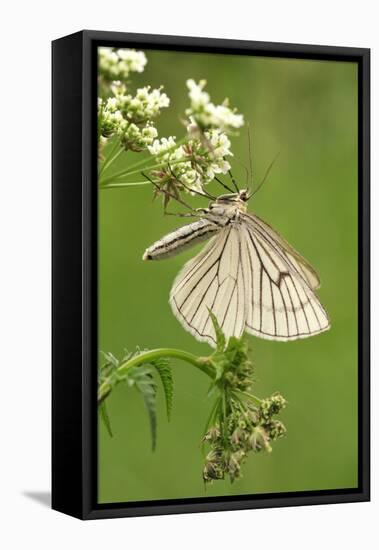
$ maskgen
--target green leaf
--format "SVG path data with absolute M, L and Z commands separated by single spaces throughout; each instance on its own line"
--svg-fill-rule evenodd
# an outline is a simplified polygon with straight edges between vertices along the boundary
M 110 437 L 113 437 L 113 433 L 111 427 L 110 420 L 106 406 L 106 404 L 104 400 L 99 406 L 99 410 L 100 416 L 107 430 Z
M 106 360 L 106 362 L 111 364 L 115 367 L 117 368 L 119 364 L 119 362 L 117 358 L 110 352 L 101 352 L 103 356 Z
M 212 354 L 211 358 L 212 364 L 215 370 L 215 377 L 213 383 L 214 384 L 216 384 L 223 376 L 225 371 L 228 367 L 228 360 L 224 353 L 216 351 Z
M 208 307 L 209 315 L 210 317 L 215 331 L 216 337 L 216 350 L 219 352 L 223 352 L 225 348 L 226 343 L 226 339 L 224 334 L 218 322 L 216 317 L 210 309 Z
M 129 371 L 129 383 L 133 382 L 141 394 L 145 404 L 148 413 L 150 425 L 152 444 L 152 450 L 155 450 L 157 437 L 157 423 L 156 400 L 156 384 L 153 377 L 151 368 L 147 366 L 137 366 Z
M 170 421 L 173 399 L 173 380 L 172 373 L 171 369 L 167 360 L 162 359 L 154 361 L 153 365 L 158 372 L 161 380 L 165 395 L 167 417 Z

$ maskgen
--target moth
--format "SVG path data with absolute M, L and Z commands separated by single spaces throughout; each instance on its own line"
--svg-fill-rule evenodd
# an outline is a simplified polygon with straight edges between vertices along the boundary
M 187 331 L 200 341 L 204 341 L 214 347 L 217 342 L 209 311 L 213 312 L 226 337 L 240 337 L 244 331 L 256 336 L 270 340 L 289 341 L 318 334 L 329 329 L 330 323 L 326 312 L 315 293 L 320 284 L 318 275 L 308 262 L 283 238 L 272 227 L 257 216 L 247 211 L 247 204 L 252 195 L 246 189 L 218 196 L 210 203 L 208 208 L 197 209 L 198 220 L 179 228 L 156 242 L 146 250 L 143 256 L 143 260 L 158 260 L 171 257 L 200 242 L 209 240 L 205 247 L 192 259 L 185 264 L 173 283 L 169 300 L 173 313 Z

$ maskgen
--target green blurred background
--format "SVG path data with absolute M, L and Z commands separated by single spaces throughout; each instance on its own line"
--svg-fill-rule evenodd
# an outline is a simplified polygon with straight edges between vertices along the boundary
M 353 63 L 144 50 L 149 61 L 144 73 L 133 75 L 132 87 L 163 85 L 171 100 L 170 108 L 164 110 L 157 123 L 160 136 L 184 135 L 180 117 L 188 105 L 186 78 L 207 79 L 207 90 L 216 105 L 226 96 L 251 125 L 254 179 L 257 185 L 274 156 L 280 152 L 266 183 L 248 207 L 268 222 L 311 262 L 320 275 L 322 283 L 319 295 L 331 318 L 331 331 L 312 338 L 286 343 L 275 342 L 249 337 L 256 369 L 256 394 L 264 397 L 279 390 L 289 402 L 282 418 L 288 430 L 287 437 L 274 443 L 273 453 L 250 456 L 243 469 L 243 478 L 232 485 L 227 481 L 217 481 L 205 491 L 201 476 L 203 459 L 199 443 L 212 404 L 207 397 L 208 378 L 187 364 L 173 361 L 174 385 L 174 405 L 171 423 L 166 421 L 163 394 L 159 386 L 158 445 L 154 454 L 151 449 L 148 419 L 141 397 L 135 390 L 120 385 L 107 401 L 114 435 L 111 439 L 103 426 L 99 424 L 99 503 L 357 487 L 357 90 L 357 66 Z M 169 291 L 175 276 L 186 261 L 198 251 L 198 247 L 166 261 L 146 263 L 141 260 L 145 248 L 168 232 L 181 225 L 184 220 L 162 215 L 161 201 L 152 202 L 152 189 L 147 186 L 127 189 L 100 190 L 99 198 L 99 349 L 121 356 L 124 349 L 174 347 L 205 356 L 212 350 L 207 345 L 199 343 L 183 329 L 171 312 L 168 302 Z M 238 162 L 249 165 L 247 126 L 232 140 L 233 173 L 243 185 L 246 180 L 245 171 Z M 114 171 L 143 157 L 129 152 L 114 165 Z M 221 192 L 217 185 L 212 184 L 213 192 Z M 196 206 L 206 204 L 195 199 Z

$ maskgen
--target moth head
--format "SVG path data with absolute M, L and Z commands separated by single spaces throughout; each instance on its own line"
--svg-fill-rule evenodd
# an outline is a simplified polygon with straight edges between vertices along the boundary
M 241 201 L 246 202 L 250 199 L 251 196 L 250 191 L 249 189 L 242 189 L 239 193 L 238 197 Z
M 210 204 L 210 206 L 217 204 L 231 205 L 232 204 L 237 205 L 246 204 L 249 199 L 251 195 L 249 189 L 244 189 L 235 193 L 225 194 L 218 196 L 216 201 Z

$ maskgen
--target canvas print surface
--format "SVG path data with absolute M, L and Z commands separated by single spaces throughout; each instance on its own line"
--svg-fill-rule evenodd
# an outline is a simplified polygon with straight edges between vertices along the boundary
M 98 48 L 98 504 L 357 488 L 358 484 L 358 247 L 358 66 L 352 62 L 108 47 Z

